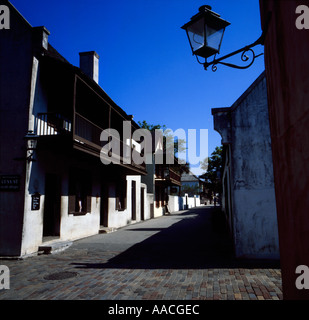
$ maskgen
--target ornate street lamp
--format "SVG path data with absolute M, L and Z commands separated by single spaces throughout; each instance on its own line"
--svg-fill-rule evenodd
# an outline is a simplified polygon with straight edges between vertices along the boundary
M 192 17 L 190 22 L 186 23 L 182 28 L 182 29 L 186 30 L 187 34 L 191 47 L 193 55 L 200 56 L 206 58 L 215 54 L 219 53 L 221 44 L 225 29 L 230 23 L 220 18 L 220 15 L 212 11 L 210 6 L 203 6 L 199 8 L 199 13 Z
M 27 152 L 28 154 L 26 159 L 30 162 L 31 161 L 35 161 L 33 157 L 34 151 L 35 151 L 37 147 L 38 137 L 37 135 L 32 132 L 34 131 L 29 130 L 25 137 L 24 137 L 27 143 Z
M 267 26 L 258 40 L 253 43 L 216 60 L 216 55 L 219 53 L 224 33 L 226 27 L 231 24 L 227 21 L 222 19 L 219 14 L 213 12 L 211 7 L 206 5 L 199 8 L 199 13 L 192 17 L 190 21 L 183 26 L 182 29 L 186 30 L 192 51 L 193 55 L 195 55 L 199 63 L 204 65 L 205 71 L 211 64 L 213 72 L 217 70 L 217 64 L 222 64 L 231 67 L 241 69 L 249 68 L 254 62 L 255 58 L 262 55 L 263 53 L 256 55 L 251 48 L 259 44 L 263 45 L 266 31 L 267 31 Z M 252 60 L 247 65 L 241 66 L 221 61 L 242 52 L 241 60 L 245 62 L 249 60 L 248 52 L 252 52 Z M 214 60 L 208 63 L 206 59 L 212 56 L 214 56 Z M 198 57 L 206 58 L 204 63 L 200 62 Z

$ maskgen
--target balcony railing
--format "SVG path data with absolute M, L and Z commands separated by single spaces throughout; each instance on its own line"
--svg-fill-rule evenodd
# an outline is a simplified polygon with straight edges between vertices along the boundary
M 180 185 L 181 183 L 181 175 L 174 171 L 170 168 L 169 169 L 169 179 L 173 181 L 178 182 Z
M 98 126 L 90 121 L 88 119 L 77 113 L 75 115 L 75 135 L 76 135 L 81 138 L 98 146 L 101 146 L 100 138 L 101 132 L 104 130 Z
M 38 136 L 42 136 L 57 135 L 65 133 L 68 133 L 72 131 L 72 125 L 71 121 L 65 118 L 61 115 L 57 113 L 40 113 L 37 115 L 36 128 L 36 132 Z
M 117 136 L 112 136 L 113 144 L 117 146 L 117 148 L 112 148 L 112 153 L 106 150 L 106 154 L 102 149 L 109 141 L 100 141 L 100 137 L 103 129 L 79 114 L 77 112 L 75 115 L 75 139 L 87 146 L 88 145 L 98 151 L 98 155 L 103 152 L 103 156 L 110 158 L 116 163 L 125 164 L 131 165 L 138 169 L 145 170 L 146 168 L 146 163 L 138 164 L 133 161 L 133 156 L 137 151 L 123 141 Z
M 38 136 L 53 136 L 71 133 L 75 142 L 79 145 L 79 149 L 87 151 L 91 150 L 92 154 L 99 156 L 102 151 L 102 148 L 109 142 L 105 141 L 100 141 L 100 137 L 103 129 L 78 113 L 75 113 L 75 126 L 74 133 L 72 122 L 61 115 L 57 113 L 38 113 L 36 121 L 36 131 Z M 113 142 L 119 146 L 119 148 L 114 148 L 113 153 L 107 152 L 106 157 L 111 157 L 118 163 L 132 166 L 138 169 L 145 171 L 146 167 L 146 163 L 136 164 L 133 160 L 133 155 L 138 152 L 116 136 L 112 137 Z M 117 149 L 119 149 L 119 154 L 115 153 Z
M 172 184 L 181 185 L 181 178 L 180 174 L 179 174 L 171 168 L 158 165 L 156 167 L 156 179 L 158 180 L 162 180 L 168 182 Z

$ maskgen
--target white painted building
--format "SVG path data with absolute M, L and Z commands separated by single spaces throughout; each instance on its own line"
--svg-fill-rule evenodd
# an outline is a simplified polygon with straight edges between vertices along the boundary
M 129 163 L 124 161 L 126 148 L 130 151 L 130 156 L 136 151 L 132 146 L 132 138 L 129 142 L 122 140 L 123 122 L 130 121 L 132 132 L 139 127 L 126 112 L 116 105 L 98 84 L 98 64 L 99 56 L 93 51 L 80 53 L 80 67 L 73 66 L 51 46 L 48 40 L 49 32 L 45 27 L 32 27 L 16 9 L 9 2 L 11 29 L 0 31 L 0 147 L 0 256 L 10 256 L 19 257 L 35 253 L 50 241 L 65 242 L 97 234 L 102 226 L 116 228 L 145 219 L 150 218 L 147 201 L 147 186 L 141 182 L 141 176 L 147 174 L 145 164 L 138 165 L 133 162 Z M 119 151 L 112 155 L 120 163 L 107 165 L 103 164 L 101 158 L 110 159 L 110 155 L 100 151 L 107 142 L 100 141 L 101 131 L 108 128 L 115 128 L 119 133 L 120 137 L 112 137 L 112 141 L 120 145 Z M 36 150 L 27 149 L 25 136 L 32 131 L 38 140 Z
M 220 133 L 224 150 L 224 162 L 222 207 L 225 213 L 233 238 L 236 257 L 243 258 L 252 258 L 279 259 L 278 228 L 276 210 L 271 143 L 268 113 L 267 94 L 265 73 L 263 72 L 256 80 L 230 108 L 220 108 L 212 109 L 214 120 L 214 129 Z

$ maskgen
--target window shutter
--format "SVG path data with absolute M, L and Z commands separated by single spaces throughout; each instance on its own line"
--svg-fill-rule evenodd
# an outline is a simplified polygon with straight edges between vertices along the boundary
M 126 209 L 127 207 L 127 199 L 125 196 L 123 199 L 123 208 Z
M 91 212 L 91 203 L 92 197 L 91 196 L 87 196 L 86 199 L 86 212 L 89 213 Z
M 74 213 L 75 211 L 76 200 L 76 196 L 74 195 L 69 195 L 69 202 L 68 207 L 69 213 Z

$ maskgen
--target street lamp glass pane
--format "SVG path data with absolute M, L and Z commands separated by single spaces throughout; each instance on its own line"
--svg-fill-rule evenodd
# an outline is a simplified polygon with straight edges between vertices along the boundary
M 208 26 L 206 26 L 206 36 L 207 46 L 208 46 L 218 51 L 220 50 L 221 38 L 222 40 L 224 29 L 217 30 L 212 28 Z
M 193 52 L 194 52 L 203 47 L 205 43 L 204 42 L 205 37 L 204 32 L 204 21 L 205 20 L 201 19 L 199 20 L 187 28 L 187 31 L 190 42 Z
M 35 150 L 37 146 L 37 140 L 35 136 L 33 137 L 28 135 L 27 140 L 27 149 L 30 150 Z
M 36 140 L 33 139 L 29 139 L 28 142 L 28 150 L 32 150 L 36 148 Z

